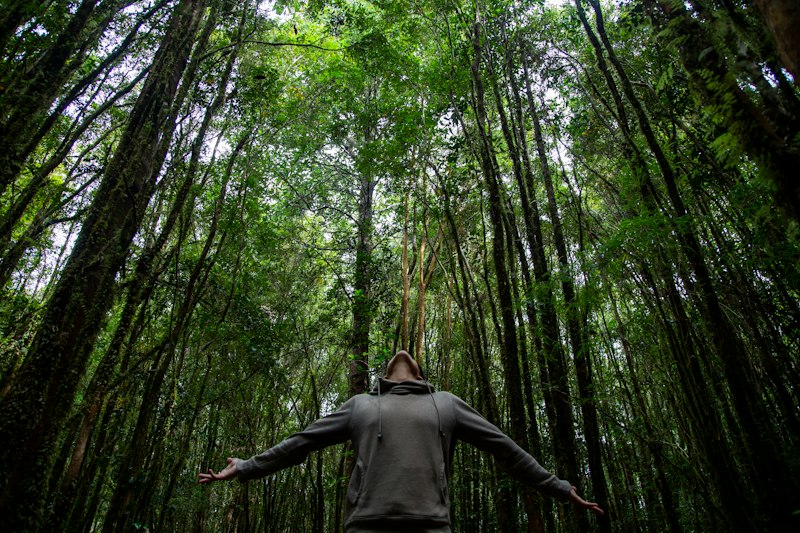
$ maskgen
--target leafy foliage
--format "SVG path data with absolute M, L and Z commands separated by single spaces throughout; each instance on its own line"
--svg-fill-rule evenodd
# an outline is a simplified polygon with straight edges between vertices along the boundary
M 800 252 L 788 180 L 796 168 L 800 97 L 756 8 L 710 2 L 507 2 L 294 1 L 212 3 L 197 13 L 184 63 L 174 61 L 177 89 L 169 101 L 141 102 L 151 72 L 166 61 L 157 50 L 173 41 L 168 25 L 190 2 L 11 3 L 0 24 L 0 152 L 0 283 L 0 414 L 16 413 L 13 396 L 51 397 L 63 415 L 54 433 L 40 439 L 44 459 L 34 475 L 22 470 L 2 483 L 3 494 L 32 494 L 14 515 L 29 530 L 86 529 L 340 531 L 348 451 L 336 448 L 315 454 L 298 467 L 250 485 L 196 486 L 195 473 L 262 450 L 337 407 L 352 390 L 352 364 L 364 360 L 373 381 L 399 347 L 414 351 L 434 385 L 461 395 L 508 432 L 517 432 L 541 461 L 609 511 L 609 522 L 557 512 L 548 501 L 530 500 L 473 448 L 459 447 L 450 481 L 454 528 L 460 531 L 524 530 L 537 511 L 546 530 L 709 531 L 752 527 L 777 530 L 795 519 L 798 465 L 800 351 Z M 93 214 L 113 204 L 101 191 L 109 168 L 123 168 L 121 146 L 155 164 L 143 182 L 149 196 L 134 206 L 135 228 L 109 213 L 102 230 L 131 231 L 131 240 L 86 240 Z M 76 361 L 47 360 L 76 384 L 28 380 L 41 367 L 36 336 L 63 327 L 48 318 L 62 297 L 93 322 L 75 336 Z M 69 261 L 89 248 L 102 263 L 119 247 L 120 259 L 96 305 L 61 286 Z M 5 432 L 0 449 L 18 450 L 48 423 L 44 414 L 24 432 Z M 126 134 L 146 107 L 150 150 Z M 143 191 L 131 177 L 112 198 L 135 197 Z M 520 356 L 510 361 L 510 331 Z M 359 335 L 367 353 L 355 351 Z

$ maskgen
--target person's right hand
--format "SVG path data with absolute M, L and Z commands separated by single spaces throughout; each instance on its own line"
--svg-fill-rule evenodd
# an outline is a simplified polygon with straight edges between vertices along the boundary
M 237 476 L 237 464 L 242 459 L 234 458 L 227 458 L 227 466 L 222 470 L 216 473 L 211 469 L 209 468 L 208 473 L 204 473 L 202 472 L 198 473 L 198 483 L 204 484 L 205 483 L 209 483 L 213 481 L 228 480 Z
M 599 516 L 603 515 L 604 513 L 603 509 L 596 503 L 587 501 L 582 498 L 577 494 L 576 487 L 572 486 L 569 497 L 569 501 L 578 506 L 587 509 L 591 510 Z

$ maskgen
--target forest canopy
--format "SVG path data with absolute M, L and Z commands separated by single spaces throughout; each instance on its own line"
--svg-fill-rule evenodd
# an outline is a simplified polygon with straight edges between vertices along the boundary
M 651 0 L 331 0 L 80 0 L 65 2 L 3 1 L 0 13 L 0 523 L 4 531 L 341 531 L 350 451 L 338 446 L 312 454 L 302 465 L 256 482 L 199 486 L 196 472 L 262 451 L 371 387 L 397 349 L 409 350 L 437 388 L 461 396 L 551 470 L 608 512 L 601 518 L 573 512 L 498 472 L 491 458 L 468 446 L 457 447 L 449 481 L 453 531 L 788 531 L 800 526 L 800 93 L 800 7 L 793 1 Z

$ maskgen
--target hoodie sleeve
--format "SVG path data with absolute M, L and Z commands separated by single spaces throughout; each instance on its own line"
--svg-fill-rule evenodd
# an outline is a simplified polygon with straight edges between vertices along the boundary
M 569 497 L 571 486 L 569 482 L 560 479 L 541 466 L 535 459 L 506 435 L 458 397 L 453 396 L 453 402 L 456 420 L 455 437 L 493 455 L 501 468 L 514 478 L 546 494 L 562 501 L 567 501 Z
M 277 471 L 302 463 L 311 451 L 318 450 L 336 444 L 344 442 L 350 438 L 351 432 L 351 417 L 356 397 L 349 400 L 333 413 L 317 420 L 302 431 L 290 436 L 275 446 L 260 454 L 237 463 L 237 478 L 241 482 L 266 476 Z

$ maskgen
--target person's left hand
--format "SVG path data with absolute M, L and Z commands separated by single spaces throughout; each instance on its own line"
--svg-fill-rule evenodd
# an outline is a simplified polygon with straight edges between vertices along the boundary
M 237 476 L 237 465 L 240 459 L 236 458 L 227 458 L 227 466 L 221 471 L 216 473 L 211 469 L 209 469 L 207 474 L 202 472 L 198 473 L 198 483 L 204 484 L 205 483 L 209 483 L 213 481 L 228 480 Z
M 603 509 L 596 503 L 587 501 L 580 497 L 577 493 L 576 487 L 572 485 L 569 497 L 569 501 L 575 505 L 587 509 L 591 510 L 599 516 L 602 516 L 604 513 Z

